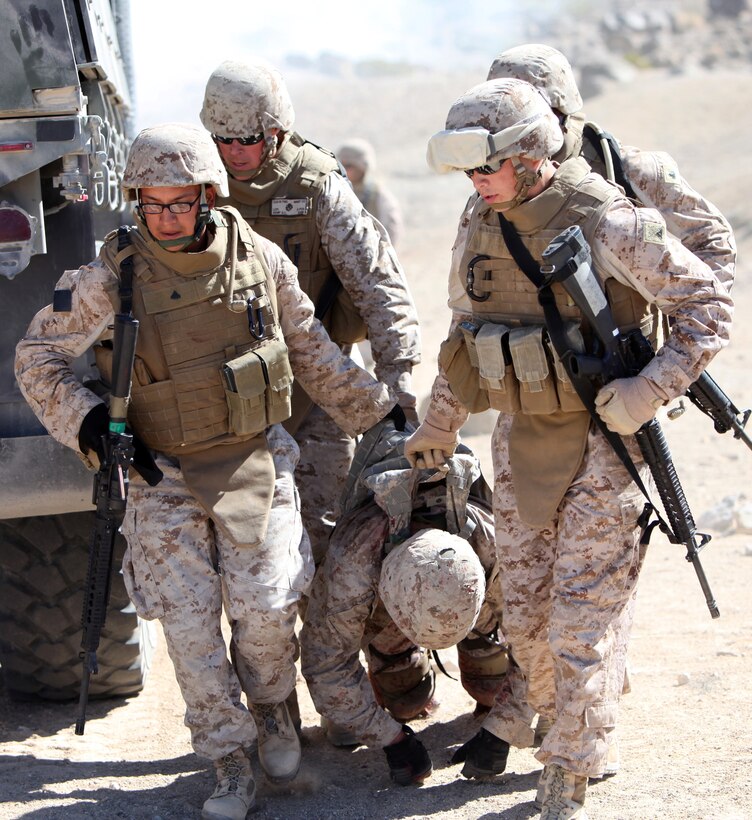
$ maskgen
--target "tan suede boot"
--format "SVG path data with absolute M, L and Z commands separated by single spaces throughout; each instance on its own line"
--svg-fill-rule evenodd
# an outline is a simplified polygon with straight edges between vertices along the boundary
M 254 804 L 256 787 L 249 761 L 242 749 L 239 748 L 214 762 L 218 782 L 214 792 L 203 804 L 202 817 L 206 820 L 244 820 L 248 811 Z
M 258 729 L 258 752 L 260 764 L 266 776 L 271 782 L 278 783 L 294 779 L 298 772 L 301 760 L 301 752 L 300 741 L 285 702 L 278 704 L 252 704 L 252 712 Z
M 587 776 L 578 775 L 554 764 L 545 767 L 546 772 L 543 785 L 541 820 L 588 820 L 584 808 L 584 803 L 588 780 Z

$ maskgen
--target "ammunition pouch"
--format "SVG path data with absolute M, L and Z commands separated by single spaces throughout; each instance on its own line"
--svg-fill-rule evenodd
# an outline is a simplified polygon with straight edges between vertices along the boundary
M 269 425 L 284 421 L 290 416 L 293 375 L 290 366 L 285 343 L 282 339 L 274 339 L 225 363 L 222 369 L 229 415 L 229 431 L 238 435 L 253 435 L 263 430 Z
M 474 320 L 461 322 L 449 338 L 442 344 L 439 359 L 453 393 L 470 412 L 481 412 L 489 408 L 511 415 L 518 413 L 548 415 L 557 411 L 572 412 L 584 409 L 564 368 L 553 349 L 543 326 L 510 327 L 504 324 Z M 575 350 L 584 351 L 584 343 L 577 322 L 566 322 L 566 332 Z

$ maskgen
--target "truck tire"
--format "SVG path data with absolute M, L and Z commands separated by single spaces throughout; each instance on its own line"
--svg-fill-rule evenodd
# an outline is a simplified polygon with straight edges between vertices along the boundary
M 89 511 L 58 515 L 0 520 L 0 664 L 6 692 L 16 700 L 45 699 L 59 701 L 75 699 L 79 695 L 82 666 L 80 657 L 82 603 L 88 563 L 89 542 L 95 515 Z M 120 571 L 125 542 L 119 533 L 116 538 L 110 598 L 106 623 L 97 652 L 98 673 L 91 676 L 90 698 L 126 697 L 142 690 L 150 664 L 156 637 L 154 625 L 138 618 L 127 596 Z

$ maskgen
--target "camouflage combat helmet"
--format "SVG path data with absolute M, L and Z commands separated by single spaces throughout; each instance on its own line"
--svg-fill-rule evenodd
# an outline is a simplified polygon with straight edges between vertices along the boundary
M 513 156 L 524 156 L 534 160 L 552 156 L 562 146 L 563 138 L 557 119 L 539 92 L 527 82 L 514 79 L 501 79 L 478 84 L 461 96 L 451 107 L 446 119 L 446 129 L 450 131 L 478 128 L 487 130 L 494 138 L 495 152 L 488 156 L 488 160 L 498 160 Z
M 542 165 L 562 147 L 564 138 L 556 116 L 541 94 L 529 83 L 515 79 L 499 79 L 479 84 L 470 89 L 452 105 L 447 117 L 445 130 L 433 135 L 429 141 L 427 156 L 429 166 L 440 173 L 458 170 L 482 169 L 485 175 L 499 171 L 504 160 L 510 159 L 515 175 L 515 195 L 511 200 L 491 203 L 492 210 L 505 211 L 515 207 L 524 201 L 540 177 Z M 527 167 L 520 158 L 534 162 L 543 161 L 534 167 Z
M 262 59 L 251 62 L 225 61 L 212 74 L 207 83 L 200 118 L 203 125 L 213 134 L 230 137 L 244 137 L 263 133 L 268 139 L 271 129 L 279 129 L 284 132 L 291 131 L 294 121 L 294 110 L 284 79 L 278 70 Z
M 136 200 L 138 188 L 151 187 L 182 187 L 211 184 L 219 196 L 225 197 L 229 195 L 227 175 L 216 148 L 207 132 L 197 126 L 181 123 L 165 123 L 142 130 L 134 140 L 130 149 L 123 177 L 122 186 L 126 200 Z
M 466 540 L 438 529 L 424 529 L 412 536 L 390 552 L 384 560 L 379 584 L 379 595 L 387 611 L 398 627 L 416 645 L 431 649 L 441 649 L 454 645 L 466 637 L 474 625 L 485 597 L 485 574 L 479 559 Z
M 528 82 L 537 88 L 552 108 L 564 115 L 571 115 L 582 109 L 583 102 L 575 80 L 574 72 L 567 58 L 555 48 L 540 44 L 527 44 L 506 50 L 496 57 L 491 65 L 487 79 L 494 80 L 505 78 L 514 78 Z

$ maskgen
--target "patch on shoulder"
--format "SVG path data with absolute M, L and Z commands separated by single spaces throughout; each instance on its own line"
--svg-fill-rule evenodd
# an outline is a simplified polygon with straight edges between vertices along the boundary
M 70 312 L 72 308 L 72 293 L 71 289 L 55 289 L 53 296 L 53 300 L 52 304 L 53 308 L 53 312 Z
M 664 245 L 666 238 L 666 228 L 664 224 L 656 222 L 646 222 L 643 222 L 642 238 L 644 242 L 660 245 Z
M 668 184 L 677 185 L 680 180 L 679 172 L 677 167 L 673 165 L 668 165 L 664 164 L 662 169 L 664 182 Z

